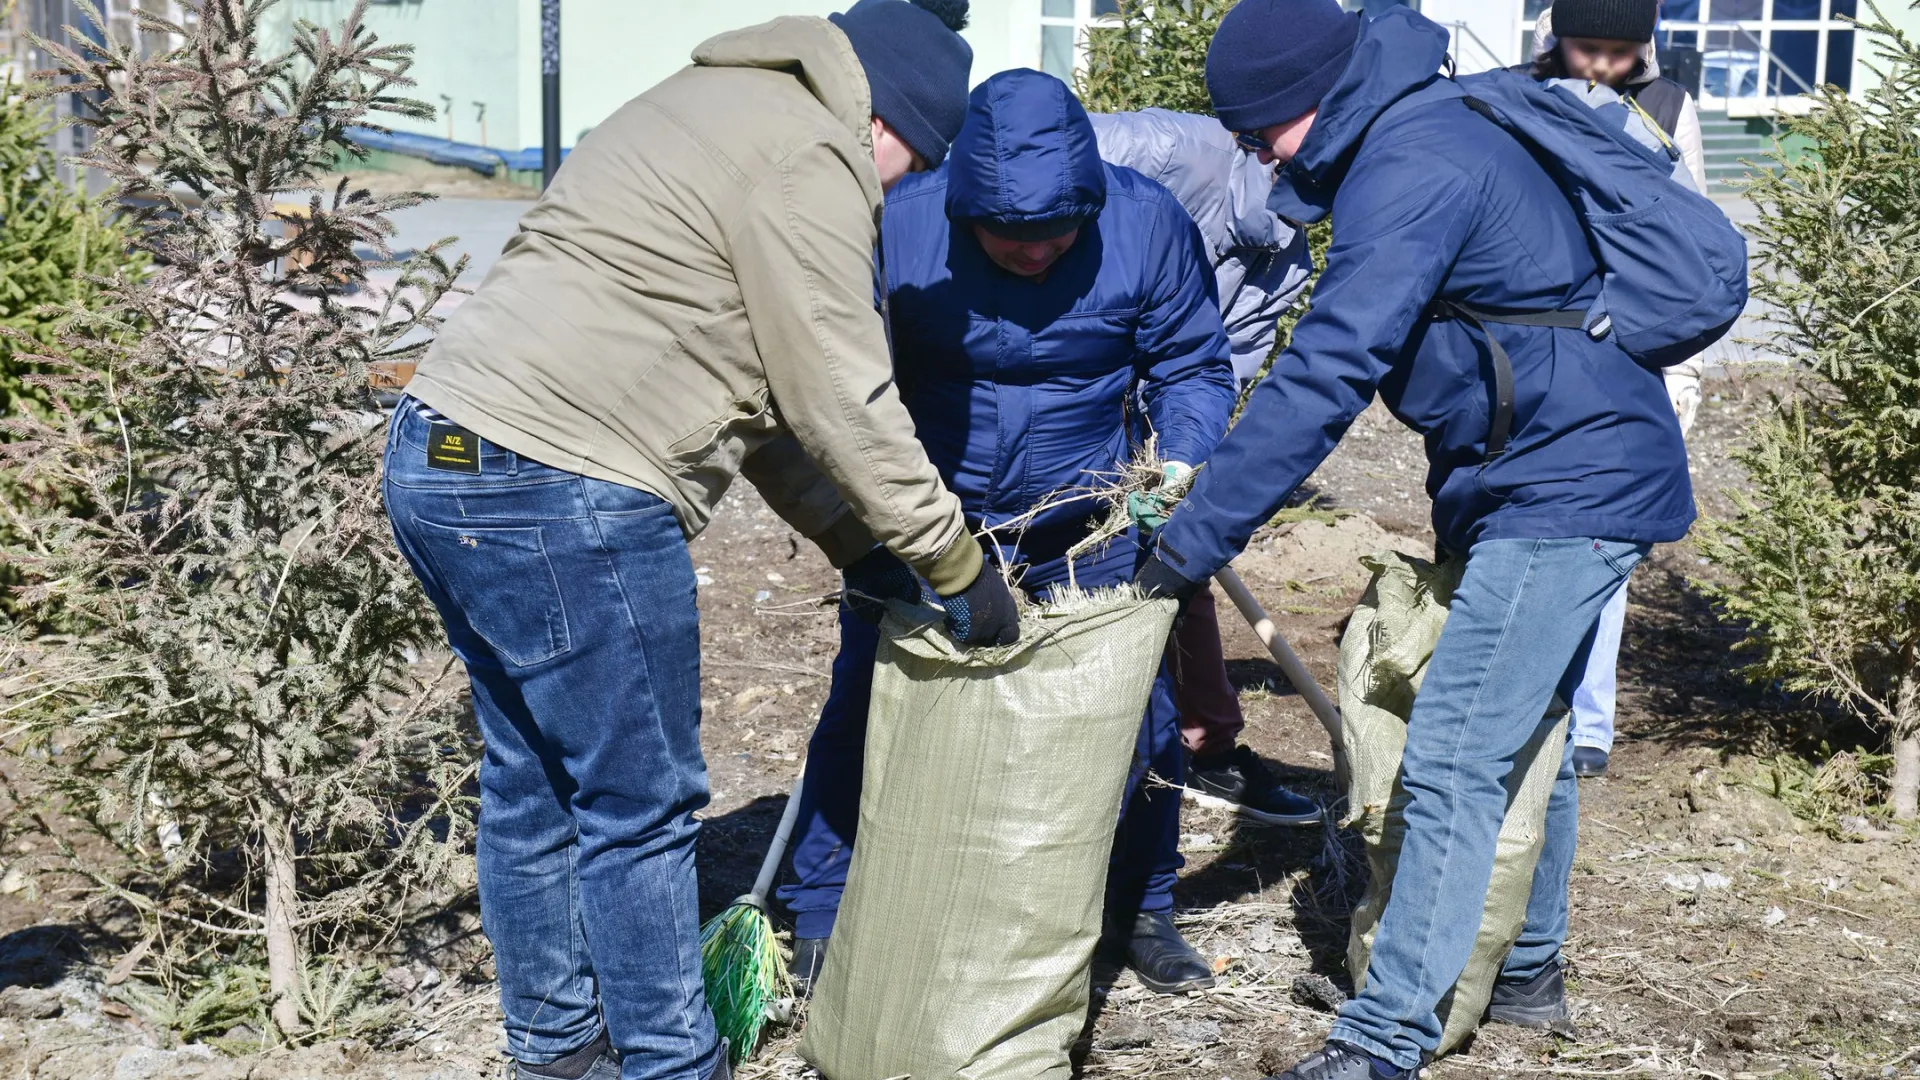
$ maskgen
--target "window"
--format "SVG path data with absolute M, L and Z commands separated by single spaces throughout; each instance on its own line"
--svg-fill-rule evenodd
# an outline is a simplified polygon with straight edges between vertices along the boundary
M 1041 0 L 1041 70 L 1070 82 L 1079 64 L 1081 50 L 1087 27 L 1119 14 L 1119 0 Z
M 1855 53 L 1852 26 L 1839 20 L 1857 10 L 1857 0 L 1665 0 L 1656 42 L 1666 51 L 1698 50 L 1699 85 L 1692 87 L 1708 109 L 1726 108 L 1729 99 L 1800 95 L 1806 87 L 1826 83 L 1849 89 Z M 1672 65 L 1676 73 L 1690 66 L 1676 62 Z

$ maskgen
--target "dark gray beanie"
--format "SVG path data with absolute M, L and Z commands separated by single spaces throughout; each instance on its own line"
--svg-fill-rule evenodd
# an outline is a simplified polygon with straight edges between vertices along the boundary
M 1554 35 L 1558 40 L 1571 37 L 1625 41 L 1643 43 L 1651 40 L 1655 30 L 1658 11 L 1658 0 L 1556 0 L 1552 7 L 1551 24 Z
M 964 121 L 967 109 L 972 51 L 958 32 L 967 25 L 969 0 L 860 0 L 845 12 L 828 18 L 845 33 L 861 63 L 870 85 L 873 114 L 883 120 L 930 165 L 938 166 Z

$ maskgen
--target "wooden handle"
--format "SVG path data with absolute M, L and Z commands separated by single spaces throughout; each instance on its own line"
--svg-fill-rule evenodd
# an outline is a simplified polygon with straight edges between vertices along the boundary
M 1329 736 L 1336 761 L 1344 760 L 1344 747 L 1340 715 L 1333 702 L 1274 625 L 1272 620 L 1234 569 L 1229 566 L 1218 573 L 1215 579 L 1247 620 L 1290 682 L 1306 702 Z

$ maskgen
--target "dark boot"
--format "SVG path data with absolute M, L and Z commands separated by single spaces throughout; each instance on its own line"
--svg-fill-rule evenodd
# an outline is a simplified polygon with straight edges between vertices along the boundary
M 1595 747 L 1575 746 L 1573 753 L 1573 766 L 1576 776 L 1582 778 L 1594 778 L 1606 776 L 1610 760 L 1609 752 Z
M 1575 1033 L 1566 997 L 1563 969 L 1557 963 L 1548 970 L 1524 982 L 1502 980 L 1495 983 L 1487 1015 L 1489 1020 L 1530 1028 L 1553 1031 L 1571 1038 Z
M 1211 987 L 1216 983 L 1210 963 L 1186 942 L 1174 925 L 1170 914 L 1162 912 L 1150 913 L 1143 912 L 1135 916 L 1127 946 L 1127 966 L 1132 968 L 1143 985 L 1159 994 L 1177 994 Z
M 549 1064 L 536 1066 L 516 1062 L 515 1080 L 618 1080 L 621 1070 L 618 1057 L 612 1049 L 608 1035 L 603 1031 L 595 1041 L 584 1048 Z
M 1343 1042 L 1330 1041 L 1321 1049 L 1271 1080 L 1413 1080 L 1418 1071 L 1401 1069 Z
M 810 998 L 823 966 L 830 938 L 795 938 L 793 959 L 789 969 L 797 997 L 802 1000 Z

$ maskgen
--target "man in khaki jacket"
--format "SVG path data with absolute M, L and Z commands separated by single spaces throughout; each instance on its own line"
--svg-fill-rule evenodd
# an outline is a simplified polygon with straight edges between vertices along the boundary
M 697 48 L 692 65 L 639 96 L 584 138 L 472 299 L 452 319 L 410 384 L 390 429 L 384 490 L 396 535 L 468 668 L 485 747 L 478 845 L 482 921 L 494 947 L 509 1044 L 520 1077 L 704 1080 L 727 1071 L 701 987 L 692 816 L 708 799 L 699 741 L 698 631 L 694 574 L 687 550 L 736 474 L 745 473 L 778 512 L 844 569 L 850 593 L 917 598 L 922 576 L 944 600 L 952 632 L 965 644 L 1008 643 L 1018 634 L 1013 604 L 923 450 L 894 388 L 887 338 L 874 306 L 874 249 L 883 190 L 907 172 L 938 164 L 965 114 L 971 52 L 961 38 L 966 0 L 863 0 L 831 19 L 790 17 L 716 37 Z

